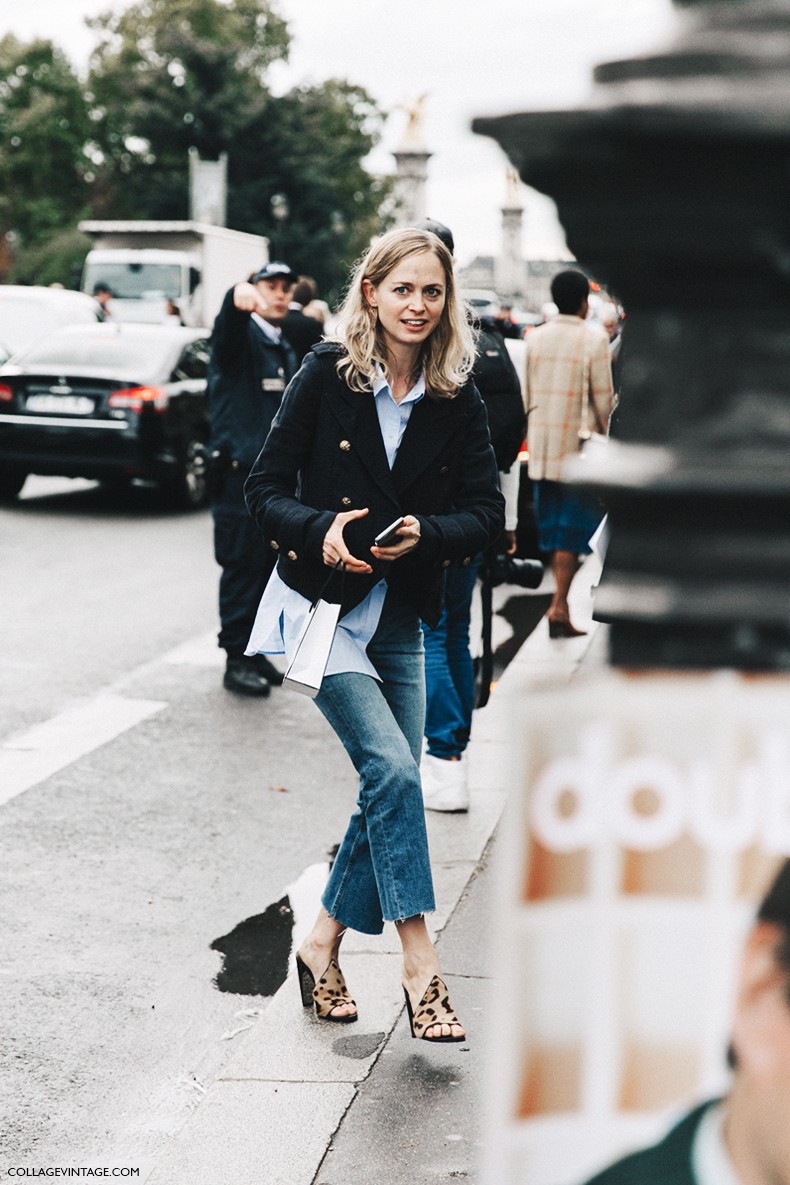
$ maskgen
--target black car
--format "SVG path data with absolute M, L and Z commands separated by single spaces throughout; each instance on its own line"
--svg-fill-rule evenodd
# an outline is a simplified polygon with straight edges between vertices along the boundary
M 104 481 L 142 479 L 156 481 L 171 505 L 191 509 L 205 505 L 207 493 L 204 447 L 209 435 L 209 413 L 206 383 L 209 349 L 207 329 L 111 323 L 65 327 L 17 354 L 0 369 L 0 498 L 11 499 L 19 493 L 28 474 L 82 477 Z

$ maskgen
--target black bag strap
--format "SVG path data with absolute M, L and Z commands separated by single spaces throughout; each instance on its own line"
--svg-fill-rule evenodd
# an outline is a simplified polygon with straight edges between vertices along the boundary
M 328 588 L 331 581 L 338 570 L 341 569 L 341 605 L 344 586 L 344 580 L 345 572 L 342 560 L 338 559 L 328 576 L 318 595 L 312 604 L 312 609 L 323 598 Z

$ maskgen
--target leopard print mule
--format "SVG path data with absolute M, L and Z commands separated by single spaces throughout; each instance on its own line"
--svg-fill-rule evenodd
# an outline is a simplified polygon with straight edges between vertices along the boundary
M 412 1037 L 435 1043 L 461 1042 L 466 1040 L 466 1035 L 460 1036 L 447 1035 L 427 1036 L 427 1030 L 436 1024 L 461 1025 L 451 1003 L 447 987 L 440 975 L 434 975 L 417 1007 L 413 1009 L 407 989 L 403 987 Z
M 349 993 L 343 974 L 335 960 L 331 960 L 317 983 L 313 973 L 297 953 L 296 960 L 302 1004 L 306 1009 L 314 1005 L 316 1016 L 320 1019 L 337 1023 L 351 1023 L 357 1021 L 358 1013 L 334 1015 L 332 1010 L 342 1005 L 356 1005 Z

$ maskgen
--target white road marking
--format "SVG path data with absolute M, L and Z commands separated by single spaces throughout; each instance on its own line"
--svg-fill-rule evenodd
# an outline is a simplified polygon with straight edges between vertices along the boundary
M 226 659 L 225 652 L 219 649 L 215 631 L 194 637 L 121 676 L 111 687 L 94 697 L 71 705 L 50 719 L 0 742 L 0 806 L 130 729 L 167 706 L 166 702 L 140 699 L 125 694 L 126 689 L 146 677 L 163 664 L 199 667 L 223 667 Z
M 165 702 L 127 698 L 110 693 L 103 693 L 88 700 L 72 705 L 50 719 L 5 740 L 0 745 L 0 806 L 168 706 Z
M 218 647 L 216 630 L 212 632 L 192 638 L 163 655 L 161 660 L 167 664 L 178 665 L 216 667 L 224 667 L 226 659 L 226 653 Z

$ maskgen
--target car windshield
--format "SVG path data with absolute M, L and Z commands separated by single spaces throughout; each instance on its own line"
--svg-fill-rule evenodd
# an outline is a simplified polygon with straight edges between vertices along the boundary
M 106 332 L 82 332 L 72 329 L 62 330 L 54 334 L 46 341 L 37 343 L 14 358 L 14 363 L 29 371 L 38 368 L 61 371 L 67 374 L 99 374 L 147 383 L 164 381 L 169 377 L 184 341 L 176 342 L 170 332 L 155 329 L 143 334 L 126 334 L 108 326 Z
M 181 294 L 181 270 L 179 264 L 155 263 L 131 262 L 96 263 L 88 265 L 82 287 L 87 291 L 94 291 L 97 284 L 104 284 L 111 290 L 113 298 L 127 300 L 145 300 L 178 299 Z

